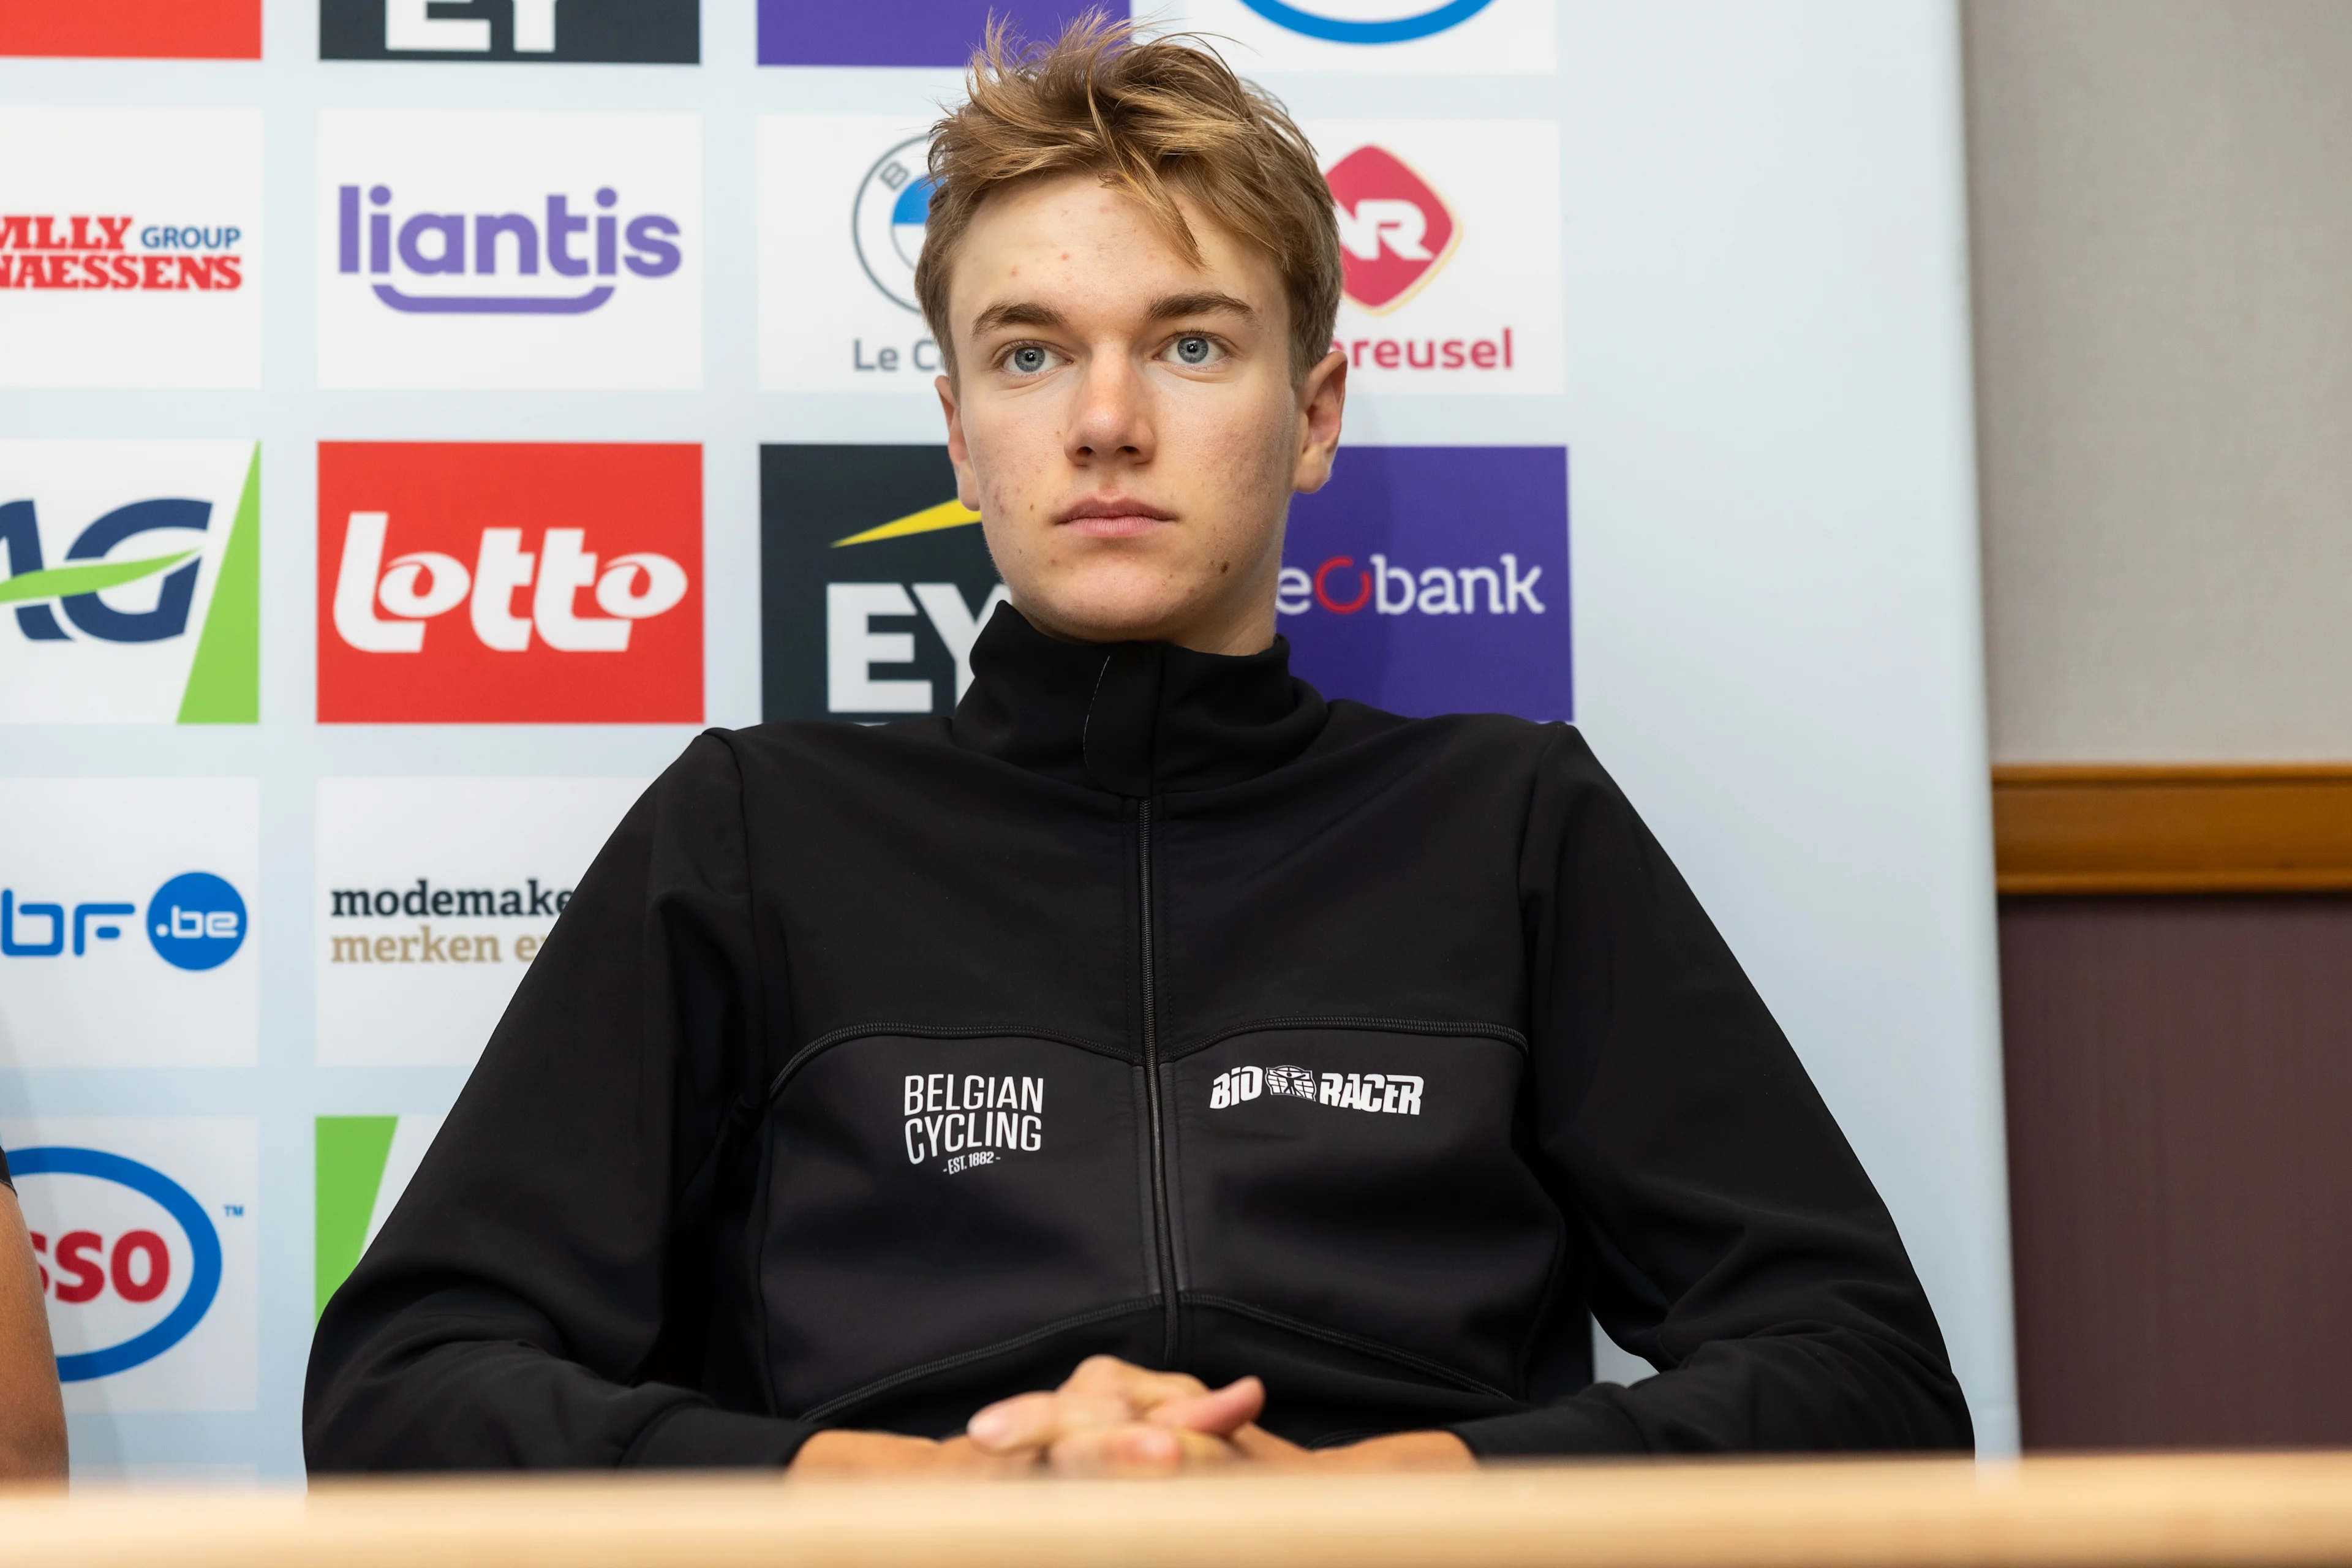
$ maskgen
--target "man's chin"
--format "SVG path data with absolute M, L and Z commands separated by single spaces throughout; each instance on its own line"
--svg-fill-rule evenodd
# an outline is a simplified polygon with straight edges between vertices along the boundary
M 1017 602 L 1022 612 L 1040 631 L 1069 640 L 1099 643 L 1177 640 L 1184 628 L 1199 616 L 1199 605 L 1191 600 L 1171 599 L 1163 589 L 1155 592 L 1113 586 L 1076 585 L 1050 595 L 1023 595 Z

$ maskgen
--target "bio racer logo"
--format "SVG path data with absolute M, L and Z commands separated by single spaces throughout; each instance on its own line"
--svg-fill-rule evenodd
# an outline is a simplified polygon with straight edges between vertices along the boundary
M 186 1338 L 212 1308 L 223 1279 L 223 1251 L 218 1233 L 203 1205 L 180 1184 L 151 1165 L 101 1149 L 39 1145 L 13 1151 L 8 1157 L 14 1178 L 29 1185 L 28 1218 L 44 1211 L 59 1216 L 30 1233 L 54 1326 L 64 1316 L 57 1363 L 59 1381 L 69 1384 L 107 1377 L 153 1361 Z

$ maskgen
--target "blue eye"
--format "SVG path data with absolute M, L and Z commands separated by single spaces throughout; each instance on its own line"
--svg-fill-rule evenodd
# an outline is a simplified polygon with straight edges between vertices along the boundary
M 1174 346 L 1175 353 L 1180 362 L 1193 366 L 1202 365 L 1210 362 L 1215 352 L 1213 343 L 1206 338 L 1194 336 L 1179 339 Z
M 1015 349 L 1009 357 L 1009 363 L 1015 372 L 1021 374 L 1035 374 L 1045 367 L 1046 353 L 1040 347 L 1030 345 Z

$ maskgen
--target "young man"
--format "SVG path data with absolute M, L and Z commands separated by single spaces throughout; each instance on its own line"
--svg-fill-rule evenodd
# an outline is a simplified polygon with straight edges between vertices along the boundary
M 971 652 L 975 681 L 953 715 L 878 727 L 785 723 L 702 736 L 634 809 L 583 880 L 406 1195 L 320 1325 L 305 1404 L 312 1468 L 694 1465 L 1150 1473 L 1198 1465 L 1442 1466 L 1525 1453 L 1964 1447 L 1970 1426 L 1930 1311 L 1883 1205 L 1732 955 L 1573 729 L 1488 716 L 1409 721 L 1319 695 L 1288 675 L 1273 607 L 1287 499 L 1328 477 L 1340 430 L 1347 363 L 1328 347 L 1340 279 L 1332 201 L 1299 132 L 1210 53 L 1092 24 L 1025 59 L 989 50 L 939 136 L 919 292 L 940 344 L 950 455 L 1011 594 Z M 1587 1311 L 1663 1371 L 1631 1388 L 1591 1384 Z
M 64 1480 L 68 1472 L 68 1436 L 58 1372 L 47 1320 L 42 1271 L 17 1199 L 5 1154 L 0 1152 L 0 1480 Z

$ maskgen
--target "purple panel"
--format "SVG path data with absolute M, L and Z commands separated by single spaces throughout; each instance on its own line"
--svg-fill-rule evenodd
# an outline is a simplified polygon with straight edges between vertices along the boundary
M 1540 721 L 1573 716 L 1568 550 L 1567 451 L 1562 447 L 1342 447 L 1334 478 L 1321 492 L 1295 500 L 1286 545 L 1279 628 L 1293 643 L 1293 668 L 1328 697 L 1349 697 L 1410 717 L 1464 711 L 1507 712 Z
M 1095 3 L 1116 17 L 1125 18 L 1130 10 L 1124 0 L 758 0 L 758 58 L 760 65 L 827 66 L 964 67 L 981 38 L 992 12 L 1011 16 L 1016 35 L 1031 38 L 1052 37 Z

